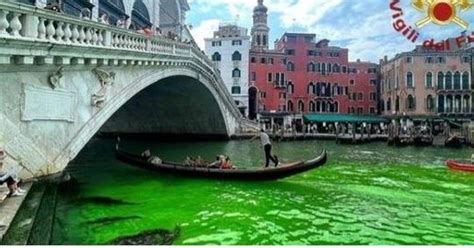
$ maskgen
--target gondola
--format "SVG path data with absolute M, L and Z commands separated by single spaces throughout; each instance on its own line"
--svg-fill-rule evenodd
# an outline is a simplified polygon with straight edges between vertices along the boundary
M 161 162 L 163 163 L 158 165 L 149 162 L 140 156 L 128 153 L 119 149 L 119 145 L 117 143 L 116 152 L 116 158 L 121 161 L 132 166 L 147 170 L 163 173 L 173 174 L 187 177 L 208 178 L 226 180 L 260 181 L 266 181 L 283 179 L 321 167 L 327 162 L 328 156 L 326 151 L 324 151 L 317 157 L 311 160 L 305 161 L 301 161 L 288 164 L 285 164 L 275 168 L 271 167 L 266 169 L 260 168 L 246 168 L 248 169 L 241 168 L 228 170 L 185 166 L 186 165 L 170 162 Z
M 447 166 L 451 169 L 461 171 L 474 172 L 474 164 L 473 164 L 470 162 L 461 162 L 452 160 L 448 160 L 446 163 Z
M 453 136 L 449 138 L 445 141 L 445 146 L 451 148 L 462 148 L 462 143 L 461 139 L 457 136 Z

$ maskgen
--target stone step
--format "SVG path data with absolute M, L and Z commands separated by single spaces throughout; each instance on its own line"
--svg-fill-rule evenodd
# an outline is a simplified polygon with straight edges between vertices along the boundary
M 31 185 L 23 187 L 29 191 L 26 197 L 20 198 L 10 198 L 6 200 L 8 206 L 6 209 L 10 211 L 4 215 L 12 219 L 6 226 L 4 235 L 2 235 L 1 244 L 10 245 L 26 245 L 28 241 L 35 217 L 40 205 L 41 200 L 45 191 L 45 186 L 41 184 L 35 184 L 32 186 Z M 3 215 L 3 209 L 2 210 L 2 217 Z
M 32 227 L 28 241 L 27 245 L 49 245 L 51 240 L 55 216 L 57 195 L 57 184 L 53 182 L 45 182 L 45 193 L 44 193 Z

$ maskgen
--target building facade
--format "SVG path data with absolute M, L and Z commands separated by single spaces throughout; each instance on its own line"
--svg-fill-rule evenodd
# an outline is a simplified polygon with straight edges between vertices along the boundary
M 250 118 L 256 117 L 265 123 L 284 125 L 295 121 L 302 122 L 304 114 L 322 113 L 351 114 L 377 114 L 378 65 L 366 62 L 349 63 L 349 49 L 329 45 L 330 41 L 325 39 L 317 40 L 315 34 L 299 33 L 285 33 L 280 39 L 275 42 L 274 49 L 269 49 L 268 40 L 270 30 L 267 24 L 267 7 L 263 6 L 263 1 L 259 0 L 253 15 L 254 25 L 252 29 L 252 47 L 250 51 Z
M 400 116 L 440 117 L 471 118 L 473 113 L 472 56 L 472 49 L 461 49 L 441 52 L 428 49 L 418 46 L 414 51 L 402 53 L 389 60 L 386 58 L 381 61 L 381 77 L 382 82 L 381 87 L 381 110 L 384 115 L 393 117 Z
M 247 29 L 231 24 L 224 24 L 220 26 L 218 31 L 214 32 L 213 38 L 205 39 L 205 52 L 220 70 L 221 76 L 234 99 L 241 112 L 244 116 L 248 116 L 249 112 L 249 97 L 248 93 L 249 85 L 249 61 L 250 39 Z

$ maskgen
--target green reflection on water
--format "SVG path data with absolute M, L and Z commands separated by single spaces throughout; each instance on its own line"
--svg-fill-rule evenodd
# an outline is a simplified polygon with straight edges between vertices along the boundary
M 453 150 L 441 148 L 388 148 L 383 143 L 355 146 L 337 146 L 334 142 L 312 141 L 275 144 L 275 152 L 284 160 L 288 161 L 314 157 L 322 148 L 330 150 L 330 159 L 326 167 L 281 181 L 271 182 L 234 182 L 188 179 L 152 173 L 124 165 L 113 158 L 114 141 L 97 139 L 91 142 L 68 169 L 81 183 L 81 197 L 109 197 L 123 200 L 132 204 L 112 206 L 108 205 L 79 204 L 63 199 L 59 202 L 53 240 L 54 244 L 102 244 L 121 236 L 133 235 L 146 230 L 161 228 L 172 229 L 177 225 L 181 225 L 181 235 L 176 244 L 266 244 L 270 245 L 285 244 L 474 244 L 474 231 L 471 224 L 474 219 L 474 174 L 447 171 L 443 163 L 447 158 L 470 158 L 471 149 Z M 123 144 L 125 149 L 139 153 L 149 146 L 165 160 L 182 161 L 187 155 L 213 158 L 217 154 L 229 154 L 235 164 L 249 166 L 263 165 L 262 152 L 257 143 L 245 141 L 194 143 L 164 143 L 151 145 L 135 141 L 127 141 Z M 94 220 L 120 217 L 117 222 L 91 224 Z

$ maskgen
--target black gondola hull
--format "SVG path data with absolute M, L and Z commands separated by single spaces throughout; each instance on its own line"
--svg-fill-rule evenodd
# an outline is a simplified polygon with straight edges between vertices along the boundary
M 153 164 L 145 160 L 139 156 L 124 152 L 117 149 L 116 154 L 116 158 L 121 161 L 132 166 L 155 172 L 171 174 L 185 177 L 208 178 L 224 180 L 237 180 L 260 181 L 267 181 L 283 179 L 321 167 L 327 162 L 327 152 L 323 151 L 319 157 L 305 162 L 297 162 L 279 167 L 275 168 L 261 169 L 234 169 L 230 170 L 214 169 L 195 167 L 191 167 L 169 162 L 164 162 L 160 165 Z

